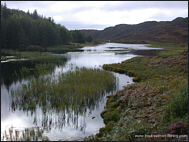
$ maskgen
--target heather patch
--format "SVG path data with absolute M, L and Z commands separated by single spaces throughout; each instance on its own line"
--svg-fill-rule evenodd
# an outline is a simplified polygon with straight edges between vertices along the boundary
M 101 114 L 103 118 L 105 123 L 105 127 L 100 129 L 96 136 L 89 137 L 90 140 L 120 141 L 142 141 L 165 140 L 163 141 L 172 140 L 187 140 L 187 137 L 179 137 L 180 134 L 186 136 L 187 132 L 186 132 L 188 125 L 188 78 L 188 57 L 186 53 L 182 55 L 166 55 L 151 57 L 136 57 L 129 60 L 123 61 L 122 63 L 105 65 L 102 67 L 105 69 L 127 74 L 134 76 L 136 77 L 132 80 L 137 83 L 125 86 L 122 90 L 117 91 L 117 93 L 109 96 L 105 109 Z M 117 118 L 109 116 L 115 116 L 115 111 L 119 114 Z M 174 137 L 174 135 L 178 135 L 178 137 Z

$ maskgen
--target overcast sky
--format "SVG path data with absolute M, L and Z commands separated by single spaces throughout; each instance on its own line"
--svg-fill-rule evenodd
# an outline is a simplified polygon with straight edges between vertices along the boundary
M 46 17 L 53 17 L 56 24 L 60 24 L 65 26 L 68 30 L 83 29 L 95 29 L 102 30 L 107 27 L 112 26 L 119 24 L 136 24 L 141 23 L 145 21 L 170 21 L 178 17 L 188 17 L 188 1 L 1 1 L 2 4 L 6 3 L 7 7 L 13 9 L 18 9 L 27 12 L 28 10 L 33 13 L 34 10 L 36 9 L 39 15 L 42 15 Z

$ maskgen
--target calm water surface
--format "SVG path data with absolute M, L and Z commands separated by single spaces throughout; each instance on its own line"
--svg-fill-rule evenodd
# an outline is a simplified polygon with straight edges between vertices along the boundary
M 12 126 L 16 129 L 21 129 L 31 127 L 39 126 L 44 128 L 44 135 L 48 136 L 50 140 L 71 140 L 80 138 L 88 136 L 92 134 L 96 134 L 100 128 L 104 126 L 103 120 L 99 114 L 103 111 L 107 100 L 106 96 L 111 94 L 105 94 L 103 98 L 91 109 L 87 109 L 87 113 L 83 115 L 80 115 L 76 118 L 72 117 L 70 113 L 66 113 L 65 115 L 60 112 L 58 113 L 52 110 L 44 114 L 39 106 L 35 112 L 25 111 L 16 109 L 14 112 L 11 108 L 10 90 L 24 83 L 25 84 L 27 83 L 27 79 L 17 78 L 11 78 L 11 74 L 13 74 L 14 70 L 18 70 L 20 66 L 32 67 L 32 63 L 29 61 L 16 61 L 14 62 L 7 62 L 1 63 L 1 132 L 3 132 Z M 66 54 L 62 54 L 58 56 L 65 56 L 67 60 L 63 66 L 59 65 L 55 66 L 53 74 L 57 74 L 59 73 L 68 71 L 70 69 L 70 65 L 73 66 L 92 68 L 102 68 L 103 64 L 117 63 L 138 56 L 133 54 L 127 53 L 130 49 L 141 50 L 155 50 L 160 48 L 149 48 L 147 44 L 127 44 L 111 43 L 107 43 L 92 47 L 86 47 L 82 48 L 83 52 L 71 52 Z M 133 83 L 132 78 L 123 74 L 114 73 L 119 79 L 117 90 L 111 91 L 112 94 L 121 89 L 125 85 Z M 96 117 L 93 120 L 92 117 Z

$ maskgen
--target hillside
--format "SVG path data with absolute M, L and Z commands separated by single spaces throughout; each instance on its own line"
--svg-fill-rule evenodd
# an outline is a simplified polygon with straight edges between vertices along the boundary
M 149 21 L 134 25 L 123 24 L 117 25 L 113 27 L 108 27 L 103 30 L 100 31 L 96 30 L 81 30 L 84 34 L 89 35 L 90 35 L 94 38 L 104 41 L 106 40 L 110 40 L 113 42 L 134 43 L 150 43 L 154 42 L 173 43 L 178 43 L 182 42 L 187 43 L 188 41 L 188 18 L 189 17 L 185 18 L 178 17 L 172 21 L 159 21 L 161 22 L 153 21 Z
M 73 43 L 80 43 L 91 42 L 93 39 L 89 36 L 85 36 L 84 34 L 77 30 L 72 30 L 72 31 L 67 29 L 63 25 L 57 24 L 55 23 L 53 18 L 49 17 L 47 18 L 38 14 L 37 10 L 34 10 L 33 14 L 29 12 L 25 13 L 25 12 L 20 10 L 7 8 L 6 4 L 2 5 L 1 3 L 1 48 L 5 49 L 28 50 L 28 48 L 32 46 L 30 45 L 40 46 L 44 48 L 51 46 L 65 45 Z

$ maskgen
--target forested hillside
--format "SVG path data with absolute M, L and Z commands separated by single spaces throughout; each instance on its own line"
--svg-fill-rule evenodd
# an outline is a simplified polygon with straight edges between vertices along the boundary
M 6 4 L 2 5 L 1 3 L 1 48 L 12 49 L 24 49 L 31 45 L 35 45 L 45 47 L 63 44 L 69 44 L 72 42 L 76 43 L 80 43 L 91 42 L 93 38 L 99 41 L 105 41 L 110 40 L 111 42 L 132 43 L 177 43 L 181 43 L 187 45 L 188 43 L 188 18 L 177 18 L 172 21 L 157 22 L 155 21 L 149 21 L 134 25 L 123 24 L 117 25 L 113 27 L 108 27 L 103 30 L 74 30 L 70 31 L 62 25 L 55 23 L 53 18 L 49 17 L 47 18 L 44 16 L 38 14 L 37 9 L 30 13 L 29 11 L 26 13 L 20 10 L 11 9 L 7 8 Z
M 63 44 L 69 44 L 70 42 L 79 43 L 85 43 L 86 41 L 91 42 L 92 40 L 91 36 L 86 36 L 80 31 L 76 30 L 70 31 L 63 26 L 55 23 L 53 18 L 49 17 L 48 18 L 44 17 L 43 16 L 38 14 L 37 10 L 34 10 L 33 14 L 28 11 L 27 13 L 19 10 L 11 9 L 7 8 L 6 4 L 2 5 L 1 3 L 1 48 L 12 49 L 23 49 L 29 46 L 30 45 L 35 45 L 44 47 Z
M 172 21 L 163 21 L 159 22 L 155 21 L 149 21 L 134 25 L 123 24 L 117 25 L 113 27 L 108 27 L 103 30 L 99 31 L 91 30 L 80 30 L 87 35 L 91 35 L 94 38 L 100 39 L 104 41 L 109 40 L 113 42 L 134 43 L 150 43 L 154 42 L 169 43 L 180 43 L 180 42 L 184 43 L 188 43 L 188 18 L 189 17 L 185 18 L 178 17 Z

